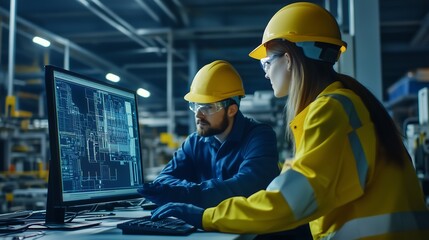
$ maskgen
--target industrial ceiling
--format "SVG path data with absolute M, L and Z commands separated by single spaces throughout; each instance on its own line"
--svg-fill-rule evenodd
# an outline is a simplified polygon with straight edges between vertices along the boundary
M 139 100 L 141 109 L 146 112 L 167 112 L 168 95 L 171 91 L 175 111 L 187 111 L 187 103 L 183 100 L 193 76 L 200 67 L 214 60 L 223 59 L 231 62 L 242 76 L 247 94 L 251 95 L 258 91 L 271 91 L 269 81 L 265 80 L 259 62 L 248 57 L 248 53 L 259 44 L 265 26 L 273 14 L 283 6 L 294 1 L 261 0 L 54 0 L 16 0 L 15 91 L 24 91 L 43 92 L 43 84 L 30 86 L 30 80 L 43 79 L 43 65 L 48 64 L 66 66 L 71 70 L 102 80 L 107 72 L 113 72 L 122 77 L 118 85 L 135 90 L 141 86 L 150 91 L 151 97 Z M 384 91 L 409 71 L 429 66 L 429 0 L 379 0 L 379 6 L 382 71 L 382 85 Z M 6 94 L 7 82 L 9 38 L 9 25 L 11 1 L 0 0 L 1 42 L 0 71 L 1 95 Z M 348 16 L 349 0 L 318 0 L 313 2 L 331 9 L 338 19 L 340 12 L 343 19 L 341 27 L 343 31 L 348 32 Z M 51 45 L 48 49 L 36 45 L 30 40 L 36 35 L 43 37 L 51 41 Z M 172 80 L 170 90 L 167 83 L 170 74 Z

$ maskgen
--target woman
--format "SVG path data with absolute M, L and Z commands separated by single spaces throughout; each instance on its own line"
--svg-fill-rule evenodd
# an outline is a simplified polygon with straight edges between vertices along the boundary
M 265 30 L 261 45 L 249 54 L 252 58 L 259 59 L 277 97 L 289 96 L 286 105 L 287 119 L 290 127 L 287 131 L 294 141 L 295 153 L 291 163 L 285 166 L 281 174 L 273 180 L 266 190 L 260 191 L 247 198 L 236 197 L 225 200 L 215 207 L 204 210 L 190 205 L 171 203 L 154 211 L 153 218 L 175 216 L 183 219 L 208 231 L 216 231 L 240 233 L 266 233 L 284 231 L 309 222 L 313 239 L 429 239 L 429 213 L 424 201 L 424 197 L 412 164 L 394 123 L 381 103 L 363 86 L 353 78 L 334 72 L 333 65 L 346 49 L 346 43 L 342 41 L 339 27 L 333 16 L 323 8 L 311 3 L 294 3 L 283 8 L 272 17 Z

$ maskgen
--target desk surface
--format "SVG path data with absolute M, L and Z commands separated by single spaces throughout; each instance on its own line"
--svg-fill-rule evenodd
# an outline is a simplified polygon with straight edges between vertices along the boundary
M 116 214 L 113 218 L 100 220 L 101 224 L 93 227 L 70 231 L 49 230 L 41 229 L 32 229 L 22 233 L 16 234 L 10 236 L 28 236 L 38 231 L 42 231 L 46 234 L 27 239 L 50 240 L 66 240 L 70 239 L 89 240 L 113 240 L 117 239 L 120 240 L 137 239 L 141 240 L 148 239 L 152 240 L 165 239 L 192 239 L 199 240 L 203 239 L 224 240 L 234 240 L 238 239 L 243 240 L 253 239 L 254 235 L 245 235 L 210 232 L 198 231 L 187 236 L 175 236 L 153 235 L 123 235 L 121 230 L 115 227 L 117 224 L 128 220 L 122 219 L 115 219 L 115 217 L 121 217 L 134 218 L 151 214 L 149 211 L 144 211 L 140 209 L 127 209 L 112 212 Z M 99 212 L 103 214 L 107 212 Z

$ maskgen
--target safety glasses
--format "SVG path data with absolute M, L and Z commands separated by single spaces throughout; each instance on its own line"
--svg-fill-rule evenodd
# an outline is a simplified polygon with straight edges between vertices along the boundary
M 229 99 L 218 102 L 205 104 L 201 104 L 193 102 L 189 102 L 189 106 L 190 110 L 194 112 L 196 115 L 199 110 L 204 116 L 208 116 L 220 111 L 221 110 L 226 107 L 230 105 L 231 101 L 230 99 Z
M 275 59 L 280 57 L 284 55 L 285 54 L 274 54 L 268 57 L 264 58 L 263 58 L 260 60 L 261 66 L 265 73 L 267 73 L 268 70 L 270 65 Z

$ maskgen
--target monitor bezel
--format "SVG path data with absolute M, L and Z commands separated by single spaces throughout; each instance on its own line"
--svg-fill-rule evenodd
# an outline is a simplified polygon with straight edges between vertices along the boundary
M 77 200 L 64 201 L 63 196 L 63 186 L 61 176 L 61 165 L 59 140 L 57 119 L 56 96 L 55 85 L 56 81 L 53 73 L 58 72 L 82 79 L 92 83 L 100 84 L 104 86 L 129 93 L 134 95 L 135 105 L 138 110 L 138 98 L 136 92 L 107 82 L 96 79 L 52 65 L 45 65 L 45 81 L 48 112 L 50 147 L 51 157 L 49 161 L 48 197 L 47 204 L 47 209 L 51 207 L 60 208 L 99 203 L 105 203 L 123 200 L 127 200 L 141 198 L 141 196 L 137 191 L 137 186 L 135 187 L 136 191 L 112 196 L 104 196 L 101 198 L 92 198 Z M 140 166 L 142 185 L 144 181 L 144 171 L 142 151 L 139 151 L 141 161 Z M 138 111 L 136 111 L 138 142 L 140 148 L 141 146 L 139 120 L 138 115 Z

